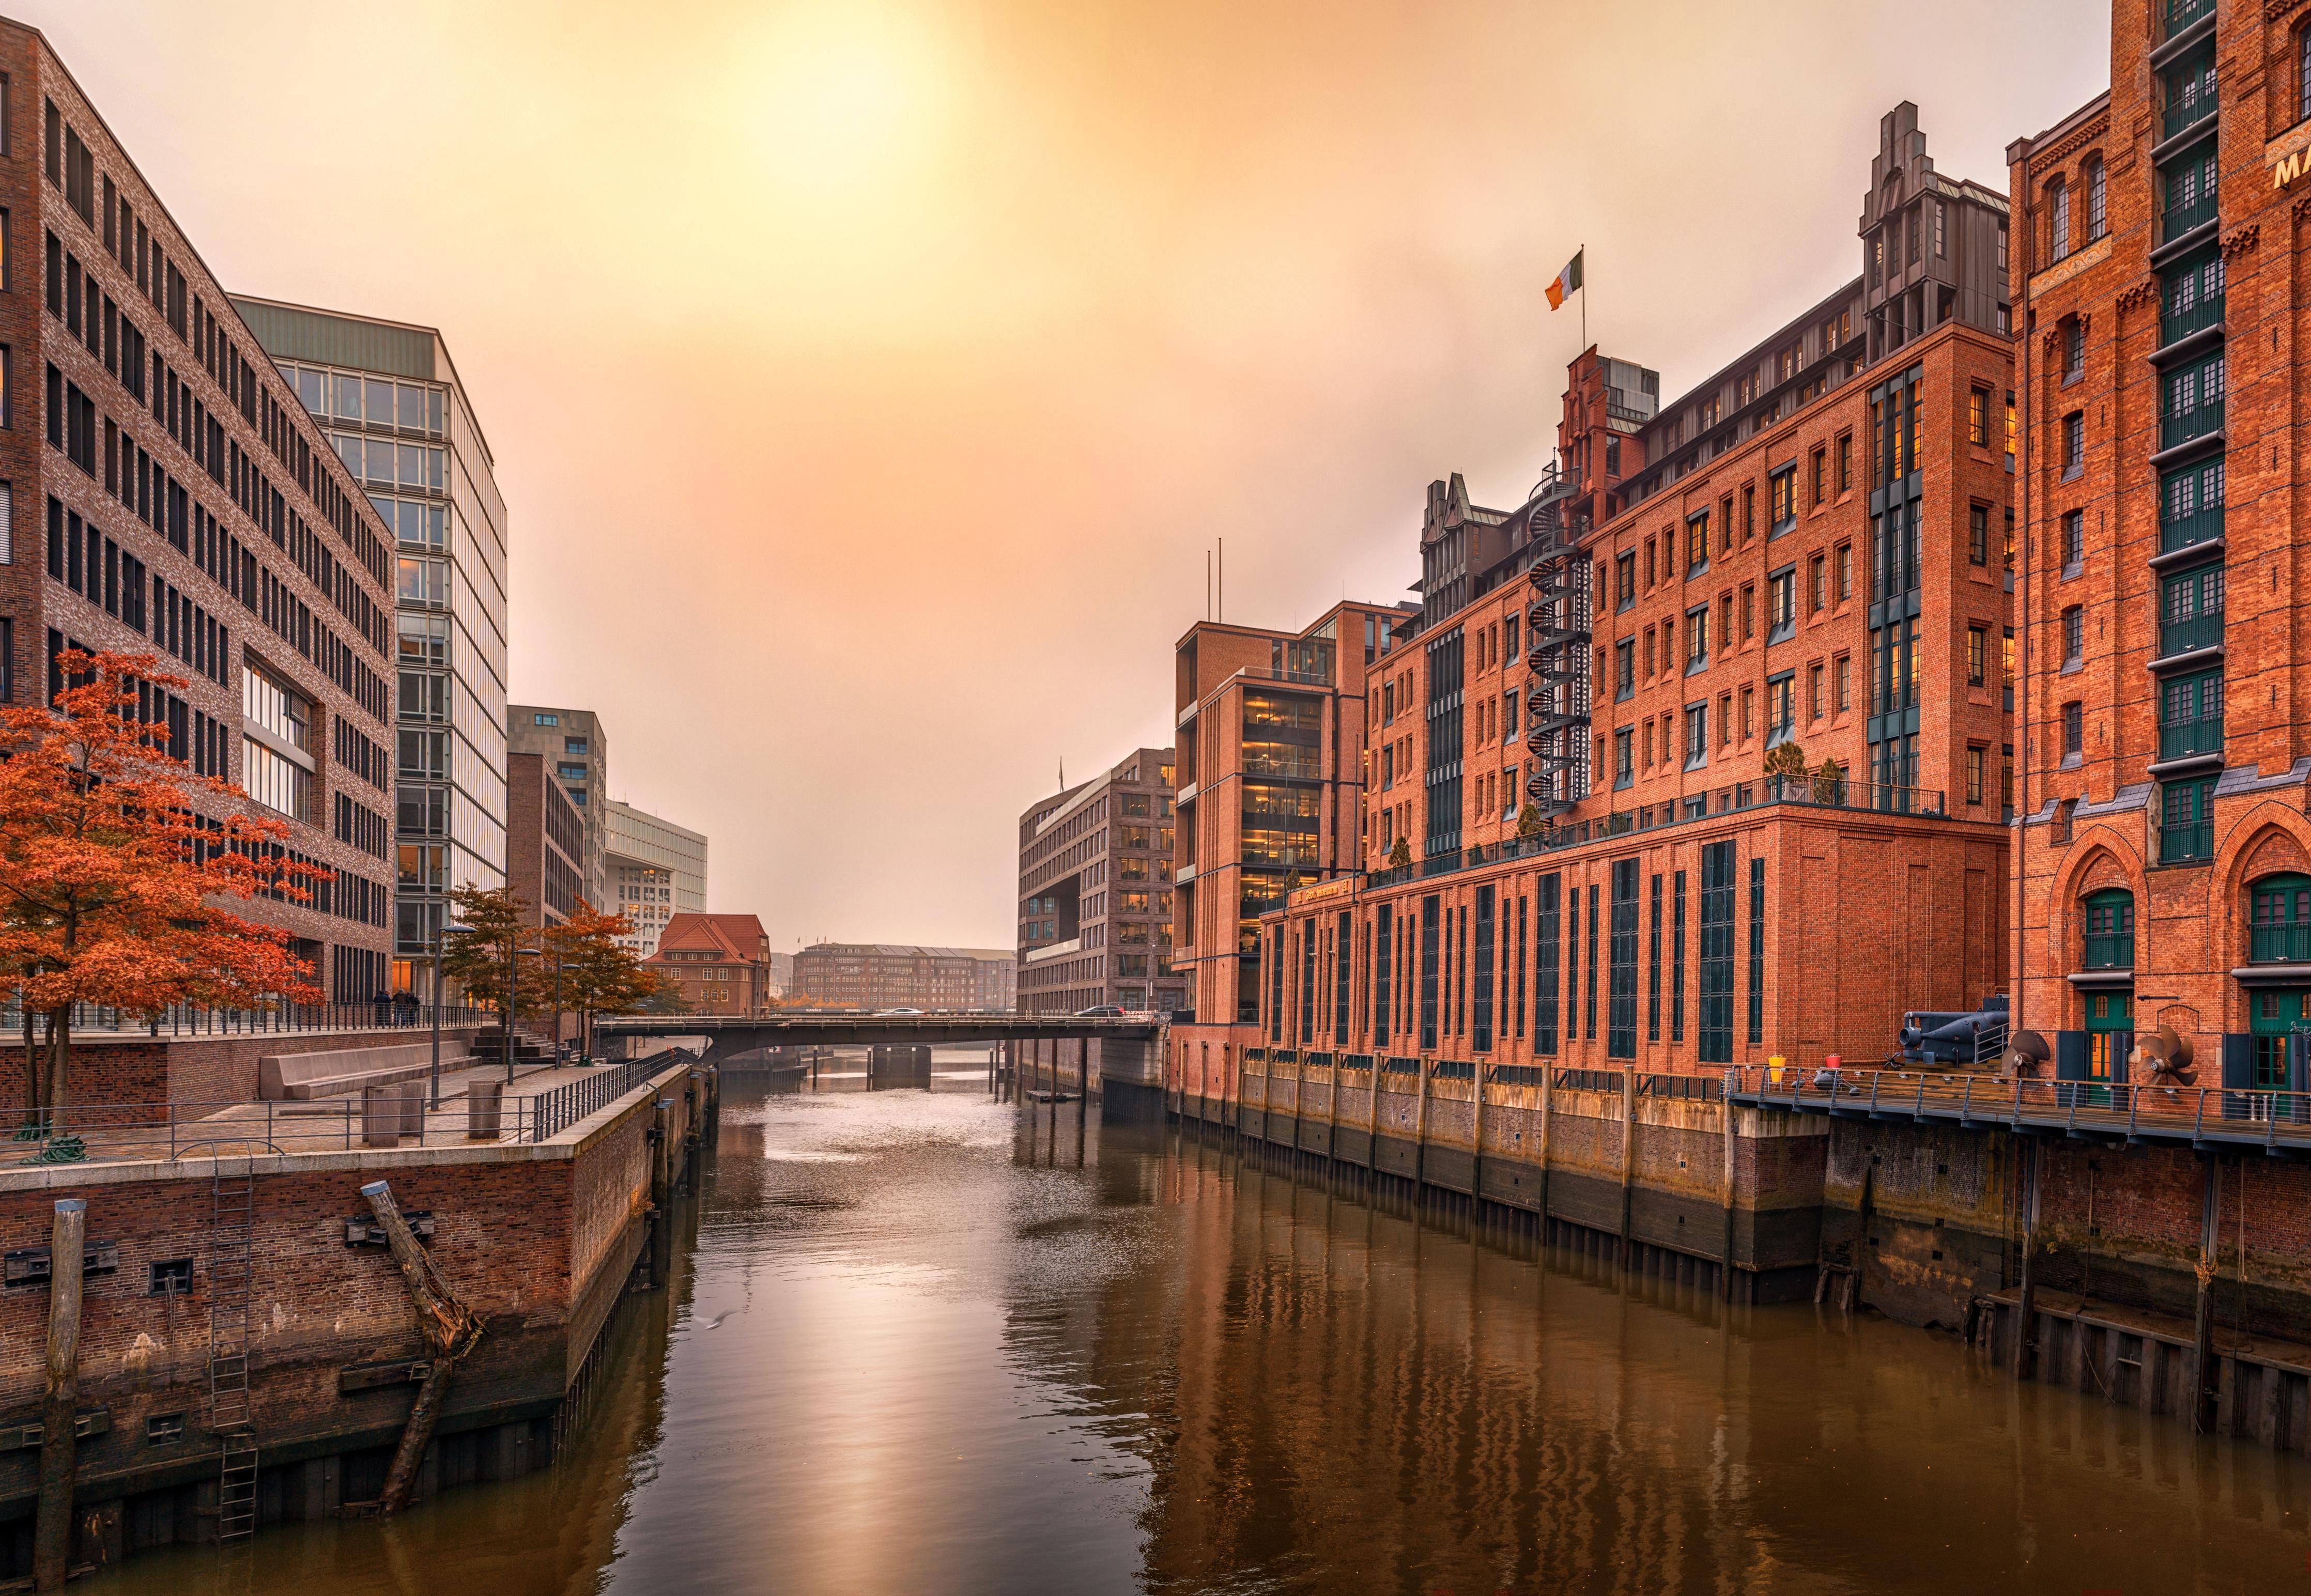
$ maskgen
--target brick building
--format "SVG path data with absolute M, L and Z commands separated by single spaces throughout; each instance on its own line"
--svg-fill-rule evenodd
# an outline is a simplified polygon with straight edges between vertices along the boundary
M 1021 1012 L 1069 1014 L 1097 1005 L 1170 1011 L 1185 1007 L 1185 988 L 1173 966 L 1172 868 L 1173 815 L 1173 749 L 1141 748 L 1090 780 L 1040 800 L 1021 815 L 1019 834 L 1018 1006 Z
M 929 1012 L 973 1010 L 1007 1013 L 1015 1007 L 1017 993 L 1016 962 L 1013 950 L 833 943 L 808 946 L 795 955 L 789 992 L 797 1003 L 866 1010 L 911 1007 Z
M 392 541 L 353 478 L 57 55 L 36 30 L 0 20 L 0 205 L 24 263 L 0 289 L 6 404 L 0 406 L 0 698 L 39 703 L 57 685 L 53 658 L 68 644 L 156 655 L 187 687 L 155 693 L 148 711 L 197 772 L 237 783 L 254 809 L 292 821 L 290 849 L 336 873 L 306 905 L 255 903 L 246 912 L 286 929 L 332 999 L 362 1001 L 387 987 L 392 906 Z
M 1365 824 L 1367 685 L 1399 630 L 1417 622 L 1413 607 L 1342 603 L 1299 633 L 1207 621 L 1190 629 L 1175 647 L 1177 745 L 1174 860 L 1175 967 L 1186 972 L 1193 1021 L 1173 1027 L 1177 1048 L 1225 1075 L 1256 1034 L 1260 953 L 1257 919 L 1299 886 L 1355 871 L 1362 853 Z
M 583 818 L 559 783 L 550 776 L 544 756 L 530 754 L 508 756 L 507 824 L 508 883 L 518 896 L 530 904 L 529 923 L 545 926 L 560 925 L 573 914 L 582 895 Z
M 1644 367 L 1585 352 L 1570 368 L 1556 471 L 1512 512 L 1472 505 L 1458 477 L 1432 485 L 1421 537 L 1423 613 L 1375 660 L 1362 688 L 1373 756 L 1359 879 L 1315 885 L 1268 911 L 1259 925 L 1258 1042 L 1277 1046 L 1676 1069 L 1786 1058 L 1884 1058 L 1906 1007 L 1970 1007 L 2001 985 L 2004 968 L 2009 337 L 2002 287 L 2005 201 L 1993 191 L 1939 175 L 1907 103 L 1883 118 L 1860 228 L 1862 274 L 1671 403 Z M 1387 862 L 1400 837 L 1411 862 Z
M 615 899 L 607 860 L 606 737 L 597 717 L 591 711 L 576 709 L 516 704 L 506 710 L 506 734 L 509 751 L 543 755 L 586 822 L 586 860 L 583 874 L 583 894 L 589 903 L 605 907 Z
M 771 955 L 768 938 L 757 916 L 750 914 L 682 913 L 675 916 L 659 938 L 658 948 L 643 964 L 676 981 L 690 1012 L 704 1015 L 754 1015 L 772 1007 Z
M 2297 624 L 2310 570 L 2290 508 L 2304 486 L 2301 305 L 2294 266 L 2311 188 L 2302 178 L 2311 127 L 2311 39 L 2299 6 L 2219 6 L 2211 0 L 2116 0 L 2112 12 L 2110 89 L 2046 131 L 2010 146 L 2014 301 L 2020 310 L 2021 728 L 2016 992 L 2021 1022 L 2052 1035 L 2061 1076 L 2124 1079 L 2129 1033 L 2163 1023 L 2194 1039 L 2203 1082 L 2304 1087 L 2286 1057 L 2311 989 L 2311 734 L 2305 730 L 2311 652 Z

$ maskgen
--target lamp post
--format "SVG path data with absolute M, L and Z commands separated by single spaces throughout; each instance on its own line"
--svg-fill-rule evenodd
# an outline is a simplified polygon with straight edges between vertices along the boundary
M 514 934 L 517 939 L 511 946 L 508 972 L 508 989 L 503 1032 L 503 1050 L 507 1085 L 510 1086 L 515 1078 L 513 1025 L 517 1006 L 519 958 L 523 956 L 542 956 L 542 950 L 519 947 L 518 943 L 519 930 L 518 926 Z
M 442 923 L 437 927 L 433 946 L 432 1008 L 432 1061 L 431 1065 L 429 1110 L 438 1110 L 440 1104 L 440 1088 L 443 942 L 447 933 L 469 931 L 469 927 L 451 922 L 445 913 Z
M 557 1066 L 562 1062 L 562 1039 L 560 1032 L 562 1012 L 562 974 L 577 967 L 566 962 L 557 960 L 555 966 L 553 1035 L 554 1061 Z

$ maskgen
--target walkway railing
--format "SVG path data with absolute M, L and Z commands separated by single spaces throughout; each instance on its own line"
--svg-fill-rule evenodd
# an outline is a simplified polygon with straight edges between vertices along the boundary
M 1744 1104 L 1882 1119 L 1939 1120 L 1986 1128 L 2057 1129 L 2081 1137 L 2251 1143 L 2291 1148 L 2311 1147 L 2311 1093 L 2259 1088 L 2010 1077 L 1974 1071 L 1942 1072 L 1740 1066 L 1723 1072 L 1727 1096 Z
M 520 1139 L 545 1140 L 643 1085 L 656 1075 L 692 1058 L 684 1050 L 670 1051 L 601 1068 L 585 1077 L 525 1100 L 530 1110 L 527 1121 L 530 1134 Z
M 257 1008 L 174 1005 L 157 1011 L 135 1011 L 91 1004 L 74 1004 L 70 1022 L 74 1033 L 141 1035 L 168 1038 L 389 1029 L 426 1029 L 433 1023 L 430 1006 L 400 1006 L 373 1002 L 310 1005 L 283 1004 Z M 495 1025 L 498 1016 L 493 1008 L 450 1006 L 441 1009 L 441 1024 L 445 1029 Z M 23 1021 L 22 1007 L 13 995 L 0 1001 L 0 1051 L 13 1040 L 21 1047 Z M 36 1010 L 36 1028 L 46 1025 Z

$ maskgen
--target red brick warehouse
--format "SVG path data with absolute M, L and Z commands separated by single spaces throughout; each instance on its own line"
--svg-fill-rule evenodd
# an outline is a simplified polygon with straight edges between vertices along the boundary
M 1457 477 L 1432 487 L 1422 539 L 1422 614 L 1369 669 L 1364 879 L 1301 893 L 1260 921 L 1260 1039 L 1271 1046 L 1686 1070 L 1767 1059 L 1884 1059 L 1906 1007 L 1972 1007 L 2001 985 L 2006 962 L 2010 356 L 2003 196 L 1935 172 L 1912 105 L 1885 117 L 1860 223 L 1861 275 L 1667 406 L 1653 371 L 1587 350 L 1570 369 L 1557 475 L 1513 512 L 1473 506 Z M 1810 774 L 1786 782 L 1768 774 L 1767 755 L 1792 744 Z M 1399 838 L 1414 862 L 1388 868 Z
M 2022 315 L 2019 614 L 2023 750 L 2017 872 L 2016 998 L 2021 1022 L 2052 1033 L 2062 1077 L 2124 1080 L 2131 1033 L 2161 1023 L 2194 1040 L 2204 1083 L 2304 1088 L 2287 1042 L 2311 1016 L 2310 650 L 2300 630 L 2307 558 L 2292 514 L 2303 489 L 2302 270 L 2311 117 L 2311 16 L 2301 4 L 2219 5 L 2212 0 L 2118 0 L 2112 13 L 2110 89 L 2045 132 L 2010 146 L 2014 301 Z

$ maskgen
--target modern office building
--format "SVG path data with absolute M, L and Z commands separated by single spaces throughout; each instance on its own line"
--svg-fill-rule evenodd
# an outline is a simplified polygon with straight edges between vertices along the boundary
M 2218 6 L 2213 0 L 2119 0 L 2112 6 L 2110 90 L 2009 152 L 2015 241 L 2011 289 L 2021 316 L 2020 770 L 2016 999 L 2020 1022 L 2051 1036 L 2059 1076 L 2123 1081 L 2132 1033 L 2166 1025 L 2193 1042 L 2201 1084 L 2305 1088 L 2288 1042 L 2311 1021 L 2311 647 L 2301 629 L 2307 538 L 2294 519 L 2307 470 L 2298 249 L 2311 198 L 2311 33 L 2299 6 Z
M 1088 781 L 1040 800 L 1019 819 L 1018 1006 L 1021 1012 L 1071 1014 L 1090 1007 L 1112 1004 L 1133 1010 L 1184 1008 L 1186 985 L 1173 965 L 1173 750 L 1141 748 Z
M 586 818 L 586 858 L 583 894 L 590 904 L 606 907 L 614 901 L 607 876 L 606 739 L 597 718 L 589 711 L 528 705 L 511 705 L 506 714 L 507 744 L 510 751 L 537 754 L 548 760 L 565 792 Z
M 433 328 L 236 295 L 233 303 L 292 391 L 328 440 L 397 543 L 395 989 L 424 992 L 431 979 L 430 955 L 452 887 L 503 884 L 508 862 L 504 710 L 508 680 L 507 519 L 489 449 L 440 334 Z
M 138 706 L 196 772 L 236 783 L 249 811 L 290 821 L 289 850 L 335 873 L 305 904 L 256 900 L 240 911 L 285 929 L 332 999 L 364 1001 L 387 986 L 391 940 L 393 553 L 390 534 L 335 449 L 58 57 L 36 30 L 0 20 L 0 208 L 18 266 L 0 281 L 0 699 L 40 704 L 62 685 L 56 658 L 68 646 L 153 654 L 186 685 L 155 689 Z
M 1175 967 L 1185 972 L 1193 1021 L 1173 1026 L 1176 1057 L 1195 1060 L 1199 1080 L 1233 1082 L 1241 1048 L 1255 1040 L 1261 972 L 1259 917 L 1303 885 L 1338 879 L 1358 869 L 1366 841 L 1372 760 L 1365 740 L 1374 699 L 1368 695 L 1400 632 L 1418 625 L 1417 607 L 1343 603 L 1298 633 L 1209 622 L 1192 626 L 1175 646 L 1176 711 L 1174 891 Z
M 678 913 L 666 927 L 657 950 L 644 964 L 676 981 L 689 1012 L 703 1015 L 757 1015 L 772 1007 L 769 941 L 758 918 L 752 914 Z
M 795 955 L 789 995 L 797 1004 L 866 1010 L 908 1007 L 931 1012 L 974 1010 L 1007 1013 L 1016 1003 L 1016 958 L 1013 950 L 833 943 L 808 946 Z
M 1884 1059 L 1907 1008 L 1969 1009 L 2002 986 L 2007 943 L 2006 802 L 2010 340 L 2003 196 L 1935 171 L 1909 104 L 1884 117 L 1860 220 L 1861 275 L 1672 401 L 1644 366 L 1583 352 L 1570 371 L 1555 471 L 1513 512 L 1479 510 L 1452 482 L 1433 487 L 1423 543 L 1424 615 L 1375 662 L 1366 691 L 1376 761 L 1361 877 L 1311 885 L 1270 908 L 1259 923 L 1258 1040 L 1267 1047 L 1674 1071 L 1749 1061 Z M 1174 1079 L 1212 1092 L 1202 1059 L 1175 1050 Z M 1467 546 L 1441 561 L 1430 553 L 1457 527 Z
M 508 760 L 508 885 L 528 906 L 528 923 L 547 927 L 562 924 L 575 913 L 582 894 L 583 818 L 539 754 L 511 754 Z
M 704 913 L 706 902 L 708 842 L 705 836 L 614 799 L 603 806 L 606 830 L 605 842 L 606 899 L 597 907 L 624 914 L 635 929 L 619 943 L 644 957 L 655 951 L 658 938 L 675 913 Z

